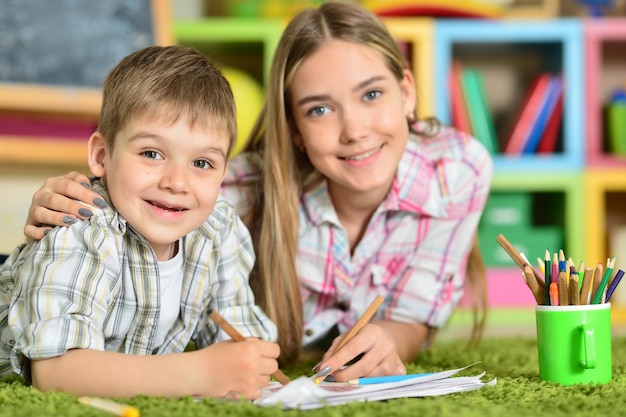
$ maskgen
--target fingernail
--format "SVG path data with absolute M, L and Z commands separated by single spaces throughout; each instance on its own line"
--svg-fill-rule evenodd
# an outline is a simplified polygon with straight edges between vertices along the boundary
M 89 183 L 85 182 L 81 182 L 80 184 L 84 187 L 88 189 L 91 189 L 91 185 Z
M 80 215 L 85 217 L 89 217 L 93 216 L 93 212 L 85 208 L 80 208 L 78 212 Z
M 43 231 L 44 236 L 48 234 L 52 229 L 47 229 Z
M 330 366 L 326 366 L 320 370 L 315 376 L 316 379 L 319 378 L 327 376 L 330 372 L 331 374 L 332 369 Z
M 93 203 L 97 206 L 101 208 L 106 208 L 108 207 L 108 203 L 105 201 L 99 198 L 95 198 L 93 201 Z
M 65 216 L 62 218 L 62 222 L 69 225 L 76 223 L 77 219 L 69 216 Z
M 311 370 L 311 372 L 317 372 L 318 369 L 322 361 L 318 362 Z

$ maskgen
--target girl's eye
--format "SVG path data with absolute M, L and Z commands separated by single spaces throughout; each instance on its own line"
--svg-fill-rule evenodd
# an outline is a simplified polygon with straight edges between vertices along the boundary
M 373 90 L 367 92 L 364 97 L 366 101 L 367 100 L 370 101 L 375 99 L 379 97 L 382 93 L 381 91 L 377 90 Z
M 209 161 L 205 160 L 197 160 L 193 162 L 194 167 L 202 169 L 209 169 L 213 168 L 213 166 Z
M 158 159 L 162 159 L 161 155 L 157 152 L 152 150 L 146 150 L 148 151 L 143 151 L 141 154 L 147 158 L 156 160 Z
M 315 117 L 321 116 L 329 112 L 330 110 L 325 106 L 317 106 L 319 107 L 315 107 L 308 111 L 308 114 Z

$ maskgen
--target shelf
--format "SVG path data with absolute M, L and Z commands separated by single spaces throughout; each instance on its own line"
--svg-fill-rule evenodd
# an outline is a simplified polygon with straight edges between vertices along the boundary
M 587 127 L 586 131 L 588 164 L 595 168 L 620 167 L 626 167 L 626 156 L 618 156 L 610 153 L 605 142 L 605 135 L 603 119 L 603 109 L 608 100 L 611 89 L 626 84 L 626 57 L 623 52 L 626 47 L 626 19 L 614 18 L 612 19 L 588 20 L 584 22 L 586 57 L 586 78 L 585 82 L 587 102 Z
M 536 193 L 562 193 L 563 209 L 562 218 L 564 242 L 564 251 L 574 259 L 583 259 L 586 253 L 585 248 L 585 226 L 586 222 L 583 190 L 582 185 L 582 176 L 579 172 L 574 174 L 562 173 L 552 173 L 548 175 L 533 170 L 523 175 L 507 173 L 495 173 L 492 185 L 492 192 L 515 191 L 522 191 Z M 541 256 L 545 248 L 540 248 L 540 253 L 527 254 L 531 257 Z M 543 207 L 544 210 L 551 207 Z
M 261 61 L 247 59 L 243 62 L 239 62 L 236 66 L 249 66 L 243 70 L 250 73 L 250 68 L 257 67 L 262 70 L 261 80 L 264 86 L 267 81 L 273 55 L 276 49 L 285 24 L 284 19 L 214 18 L 207 18 L 198 20 L 182 20 L 174 23 L 174 35 L 178 44 L 187 45 L 197 48 L 219 63 L 225 65 L 233 65 L 227 61 L 228 55 L 237 55 L 235 48 L 248 45 L 247 53 L 255 53 Z M 221 50 L 219 44 L 226 44 L 228 48 Z M 254 45 L 259 45 L 260 49 Z M 242 55 L 240 50 L 238 55 Z
M 417 103 L 418 117 L 423 118 L 435 115 L 434 100 L 434 69 L 433 65 L 434 53 L 434 38 L 435 24 L 434 20 L 426 18 L 385 18 L 383 19 L 391 34 L 398 40 L 408 43 L 410 47 L 410 63 L 415 79 L 417 90 Z
M 87 138 L 83 141 L 73 139 L 65 140 L 57 138 L 44 139 L 39 137 L 34 138 L 26 137 L 2 136 L 0 139 L 0 161 L 4 163 L 31 165 L 66 166 L 74 167 L 77 166 L 87 166 Z
M 448 76 L 453 58 L 460 58 L 464 65 L 481 65 L 494 71 L 485 76 L 488 102 L 495 116 L 509 117 L 519 111 L 520 96 L 525 94 L 532 78 L 542 71 L 559 71 L 564 75 L 565 98 L 559 151 L 550 155 L 526 155 L 516 156 L 494 155 L 494 168 L 496 172 L 524 172 L 539 171 L 552 172 L 563 171 L 576 172 L 583 168 L 583 101 L 582 42 L 582 31 L 580 23 L 572 18 L 552 21 L 502 21 L 446 20 L 436 23 L 436 91 L 442 92 L 437 95 L 435 104 L 437 116 L 446 124 L 450 123 Z M 504 143 L 508 130 L 506 122 L 501 120 L 496 128 L 500 143 Z M 500 95 L 521 86 L 521 90 L 511 92 L 506 102 L 494 103 L 493 91 Z M 501 85 L 494 82 L 500 80 Z

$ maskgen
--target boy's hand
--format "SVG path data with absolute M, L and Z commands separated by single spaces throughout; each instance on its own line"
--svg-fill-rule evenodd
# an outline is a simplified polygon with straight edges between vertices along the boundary
M 277 344 L 253 338 L 249 338 L 242 342 L 222 342 L 214 344 L 197 352 L 201 356 L 200 363 L 195 363 L 198 387 L 200 396 L 254 399 L 258 398 L 262 392 L 262 388 L 269 384 L 271 375 L 278 370 L 278 363 L 277 359 L 281 351 Z

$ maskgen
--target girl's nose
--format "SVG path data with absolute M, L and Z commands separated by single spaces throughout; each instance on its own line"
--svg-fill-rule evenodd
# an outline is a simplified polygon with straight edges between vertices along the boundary
M 369 121 L 368 116 L 365 111 L 360 111 L 357 109 L 350 109 L 342 111 L 342 128 L 341 141 L 344 143 L 348 143 L 357 142 L 367 137 L 369 133 Z

